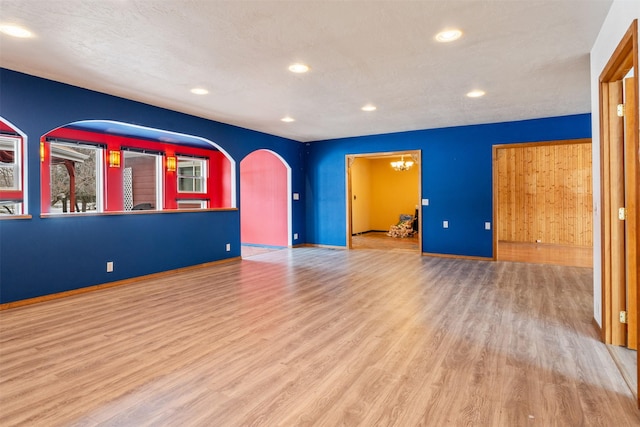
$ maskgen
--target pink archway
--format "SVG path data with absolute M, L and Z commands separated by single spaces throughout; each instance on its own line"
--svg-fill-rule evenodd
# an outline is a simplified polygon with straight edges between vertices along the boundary
M 240 199 L 241 243 L 246 244 L 276 246 L 282 247 L 290 245 L 289 226 L 290 221 L 289 184 L 290 170 L 282 158 L 267 150 L 259 150 L 250 154 L 240 162 Z

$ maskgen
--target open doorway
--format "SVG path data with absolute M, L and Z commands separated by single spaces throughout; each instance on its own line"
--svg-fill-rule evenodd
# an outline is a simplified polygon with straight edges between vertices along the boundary
M 398 250 L 421 253 L 422 243 L 420 205 L 421 189 L 421 152 L 417 150 L 410 151 L 375 153 L 352 155 L 346 155 L 347 205 L 347 249 L 371 249 Z
M 252 152 L 240 162 L 240 204 L 241 240 L 243 257 L 270 250 L 292 246 L 291 229 L 291 169 L 281 157 L 272 151 L 263 149 Z
M 566 265 L 592 268 L 593 255 L 592 228 L 593 203 L 592 182 L 592 159 L 591 138 L 530 143 L 493 145 L 494 255 L 495 260 Z
M 600 157 L 602 222 L 601 226 L 602 304 L 602 340 L 610 346 L 611 353 L 625 379 L 634 393 L 638 396 L 638 356 L 637 352 L 638 334 L 637 322 L 638 316 L 638 303 L 637 288 L 639 276 L 638 269 L 640 262 L 640 239 L 638 235 L 638 223 L 640 219 L 640 170 L 638 126 L 638 31 L 636 19 L 626 33 L 602 72 L 599 79 L 600 107 Z

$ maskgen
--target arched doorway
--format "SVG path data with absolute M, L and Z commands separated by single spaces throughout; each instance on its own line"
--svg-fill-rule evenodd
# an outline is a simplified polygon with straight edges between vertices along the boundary
M 245 245 L 279 247 L 291 246 L 291 207 L 290 194 L 291 170 L 289 165 L 278 155 L 271 151 L 262 149 L 253 152 L 243 159 L 240 164 L 240 208 L 241 230 L 241 243 Z

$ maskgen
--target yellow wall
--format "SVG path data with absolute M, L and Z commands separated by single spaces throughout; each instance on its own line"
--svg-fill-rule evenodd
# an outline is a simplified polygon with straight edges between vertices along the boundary
M 381 231 L 388 230 L 390 226 L 398 222 L 400 214 L 414 214 L 416 207 L 420 203 L 418 190 L 419 186 L 419 175 L 417 165 L 408 171 L 397 172 L 390 167 L 390 161 L 399 159 L 392 158 L 378 159 L 372 159 L 356 158 L 351 166 L 352 211 L 351 209 L 352 219 L 351 229 L 353 234 L 377 230 Z
M 416 207 L 420 203 L 418 194 L 419 180 L 418 169 L 417 165 L 408 171 L 397 172 L 391 168 L 390 161 L 400 159 L 385 159 L 370 159 L 370 186 L 371 190 L 370 223 L 372 230 L 388 230 L 391 225 L 398 222 L 400 214 L 414 214 Z
M 362 158 L 356 158 L 351 167 L 351 186 L 352 192 L 351 196 L 352 210 L 352 222 L 351 229 L 353 234 L 365 232 L 371 230 L 370 221 L 371 199 L 370 170 L 370 160 Z

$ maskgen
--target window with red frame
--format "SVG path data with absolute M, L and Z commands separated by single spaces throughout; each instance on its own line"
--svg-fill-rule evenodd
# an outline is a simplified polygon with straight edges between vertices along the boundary
M 22 179 L 23 175 L 22 168 L 23 164 L 22 157 L 22 140 L 19 136 L 7 135 L 0 135 L 0 215 L 19 215 L 23 213 L 24 196 Z
M 72 148 L 77 158 L 70 159 L 77 164 L 69 168 L 72 172 L 86 163 L 93 163 L 83 158 L 87 156 L 81 149 L 95 148 L 95 182 L 97 186 L 95 193 L 95 203 L 92 198 L 90 207 L 96 212 L 125 212 L 141 210 L 165 210 L 221 208 L 230 207 L 229 175 L 230 171 L 229 161 L 219 150 L 194 147 L 114 135 L 90 132 L 64 127 L 53 131 L 43 137 L 43 160 L 41 164 L 42 189 L 41 198 L 43 213 L 81 212 L 85 210 L 80 206 L 63 210 L 52 209 L 56 199 L 52 191 L 56 183 L 52 174 L 53 159 L 61 156 L 58 145 L 63 141 Z M 65 181 L 66 188 L 72 186 Z

